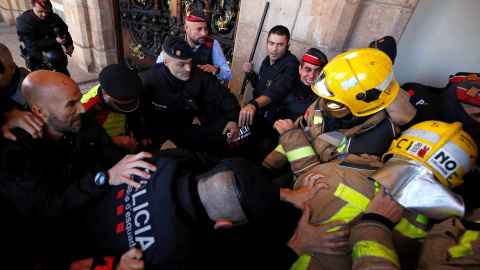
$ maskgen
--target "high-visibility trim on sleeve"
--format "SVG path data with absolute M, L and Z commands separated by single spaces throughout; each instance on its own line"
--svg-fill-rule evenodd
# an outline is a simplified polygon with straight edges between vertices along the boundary
M 291 267 L 290 270 L 306 270 L 310 262 L 312 256 L 308 254 L 302 254 L 297 260 Z
M 286 152 L 284 150 L 282 145 L 280 143 L 274 150 L 284 155 L 286 155 Z
M 353 261 L 354 261 L 361 257 L 367 256 L 371 256 L 378 257 L 386 259 L 390 261 L 397 266 L 400 267 L 399 259 L 397 255 L 394 251 L 390 249 L 385 246 L 375 242 L 369 241 L 359 241 L 353 248 L 353 253 L 352 251 Z
M 471 247 L 471 242 L 477 240 L 479 235 L 479 231 L 475 231 L 467 230 L 464 234 L 459 244 L 451 247 L 448 250 L 450 254 L 453 258 L 456 258 L 465 256 L 473 254 L 472 245 Z
M 291 151 L 287 152 L 286 153 L 287 159 L 291 162 L 304 158 L 316 155 L 312 147 L 310 146 L 304 146 L 306 147 L 301 147 Z
M 407 219 L 403 218 L 401 220 L 395 227 L 401 234 L 410 238 L 415 239 L 424 238 L 427 234 L 428 233 L 421 229 L 410 223 Z

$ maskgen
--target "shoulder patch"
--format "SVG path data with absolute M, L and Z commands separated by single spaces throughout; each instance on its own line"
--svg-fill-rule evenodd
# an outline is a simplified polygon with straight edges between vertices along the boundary
M 98 101 L 100 102 L 97 102 L 91 106 L 88 110 L 88 111 L 92 112 L 95 116 L 100 114 L 105 108 L 105 106 L 102 102 Z

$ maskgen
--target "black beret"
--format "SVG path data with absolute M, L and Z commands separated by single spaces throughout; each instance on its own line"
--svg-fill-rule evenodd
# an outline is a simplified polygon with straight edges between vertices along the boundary
M 240 158 L 227 158 L 220 161 L 220 163 L 226 166 L 234 172 L 234 183 L 238 199 L 246 216 L 250 222 L 257 221 L 262 219 L 272 212 L 275 206 L 280 201 L 280 192 L 279 188 L 271 183 L 260 169 L 258 166 L 247 160 Z
M 397 45 L 395 39 L 391 36 L 386 36 L 376 41 L 375 42 L 375 48 L 378 48 L 389 56 L 392 62 L 393 65 L 397 54 Z
M 132 112 L 138 107 L 139 103 L 138 97 L 144 90 L 143 84 L 138 74 L 124 65 L 118 64 L 111 64 L 100 71 L 99 76 L 99 82 L 100 84 L 99 91 L 102 89 L 109 95 L 112 102 L 116 109 L 122 112 Z
M 169 56 L 180 60 L 185 60 L 193 58 L 194 54 L 193 50 L 185 40 L 185 36 L 171 36 L 167 38 L 166 38 L 162 46 L 162 51 Z
M 208 25 L 208 19 L 203 12 L 197 9 L 191 8 L 189 8 L 185 13 L 185 17 L 186 21 L 197 22 L 207 22 Z

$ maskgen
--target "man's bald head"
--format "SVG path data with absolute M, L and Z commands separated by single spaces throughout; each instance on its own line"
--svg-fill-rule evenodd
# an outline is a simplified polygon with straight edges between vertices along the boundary
M 38 70 L 27 75 L 22 84 L 22 94 L 30 109 L 43 120 L 51 131 L 50 135 L 55 132 L 57 136 L 69 132 L 76 132 L 80 130 L 81 126 L 81 115 L 86 111 L 80 101 L 82 94 L 77 84 L 69 77 L 61 73 L 47 70 Z
M 77 84 L 69 77 L 61 73 L 45 70 L 38 70 L 27 75 L 22 84 L 22 94 L 30 108 L 36 104 L 41 104 L 46 106 L 49 102 L 53 101 L 57 98 L 64 96 L 61 94 L 70 94 L 78 92 L 81 93 Z

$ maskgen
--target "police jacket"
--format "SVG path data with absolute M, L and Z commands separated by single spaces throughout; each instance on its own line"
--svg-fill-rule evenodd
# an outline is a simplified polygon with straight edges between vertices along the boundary
M 2 138 L 0 149 L 0 194 L 14 204 L 21 216 L 27 219 L 49 224 L 54 224 L 60 221 L 72 218 L 86 210 L 93 202 L 104 194 L 104 190 L 94 184 L 94 173 L 102 169 L 107 171 L 123 157 L 104 130 L 94 118 L 84 115 L 82 119 L 82 129 L 77 133 L 66 134 L 59 142 L 54 142 L 46 136 L 40 139 L 33 139 L 28 133 L 18 128 L 12 131 L 17 137 L 17 141 L 12 141 Z
M 208 123 L 216 128 L 221 133 L 227 122 L 232 121 L 237 122 L 240 109 L 240 107 L 234 95 L 216 80 L 196 67 L 192 67 L 189 81 L 184 81 L 180 80 L 173 76 L 168 68 L 162 63 L 154 65 L 147 73 L 141 75 L 145 87 L 145 91 L 141 99 L 145 103 L 144 107 L 146 111 L 145 115 L 149 127 L 156 136 L 170 132 L 191 125 L 195 115 L 199 119 L 202 124 Z
M 361 155 L 346 154 L 328 162 L 308 168 L 308 172 L 297 179 L 295 189 L 300 188 L 303 184 L 303 177 L 313 172 L 325 174 L 327 177 L 320 180 L 331 188 L 319 190 L 310 203 L 311 216 L 309 222 L 313 225 L 318 225 L 338 220 L 345 220 L 345 225 L 333 229 L 330 231 L 347 230 L 360 221 L 370 201 L 381 187 L 366 178 L 382 165 L 379 157 L 365 154 Z M 405 209 L 402 221 L 393 230 L 394 241 L 402 251 L 405 257 L 415 256 L 421 240 L 425 237 L 428 228 L 426 217 Z M 358 256 L 355 249 L 345 248 L 346 256 L 334 256 L 322 254 L 302 255 L 296 263 L 299 269 L 350 269 L 352 264 L 352 257 Z M 368 250 L 359 250 L 364 253 Z
M 216 265 L 210 258 L 215 257 L 212 248 L 208 244 L 212 241 L 209 237 L 214 230 L 214 222 L 210 220 L 202 204 L 198 193 L 196 176 L 207 171 L 213 167 L 206 158 L 184 149 L 169 149 L 160 151 L 162 155 L 156 155 L 148 161 L 157 166 L 157 170 L 152 174 L 149 180 L 136 179 L 143 184 L 141 188 L 137 189 L 124 185 L 117 186 L 108 194 L 86 215 L 85 222 L 86 227 L 93 237 L 92 247 L 98 245 L 100 254 L 106 255 L 120 256 L 132 247 L 137 247 L 143 250 L 143 259 L 146 265 L 146 269 L 205 269 L 207 260 L 209 265 Z
M 292 91 L 298 72 L 299 62 L 295 56 L 288 51 L 283 57 L 279 59 L 272 65 L 270 64 L 270 60 L 268 56 L 263 60 L 258 74 L 251 72 L 248 76 L 252 86 L 255 90 L 253 92 L 253 97 L 256 98 L 262 95 L 269 97 L 272 101 L 263 111 L 273 112 L 284 105 L 284 99 L 289 92 Z
M 372 155 L 380 157 L 387 151 L 395 135 L 395 127 L 385 111 L 381 111 L 373 115 L 364 117 L 355 117 L 352 115 L 341 118 L 335 118 L 333 119 L 326 117 L 321 98 L 318 98 L 295 123 L 298 127 L 287 131 L 279 137 L 279 145 L 263 160 L 263 166 L 274 172 L 280 171 L 286 166 L 291 166 L 291 171 L 299 176 L 305 172 L 308 168 L 316 164 L 328 162 L 340 155 L 344 155 L 348 153 L 357 155 L 366 154 Z
M 212 48 L 214 40 L 210 37 L 209 36 L 205 36 L 205 43 L 200 45 L 198 49 L 195 52 L 195 56 L 194 63 L 197 64 L 203 65 L 208 64 L 213 65 L 213 61 L 212 56 L 213 48 Z
M 307 86 L 301 81 L 299 76 L 298 76 L 294 87 L 294 91 L 292 91 L 286 95 L 284 103 L 285 105 L 285 119 L 290 119 L 295 122 L 298 118 L 304 114 L 308 108 L 318 97 L 311 89 L 311 86 Z
M 42 51 L 45 51 L 53 49 L 59 49 L 63 51 L 61 45 L 56 40 L 57 35 L 54 30 L 55 27 L 59 27 L 61 35 L 65 35 L 67 42 L 63 44 L 66 49 L 73 44 L 72 37 L 68 31 L 68 27 L 60 16 L 50 11 L 49 17 L 45 20 L 42 20 L 36 16 L 32 10 L 23 12 L 16 20 L 17 33 L 19 37 L 19 40 L 24 42 L 28 55 L 33 58 L 39 60 L 42 58 Z

